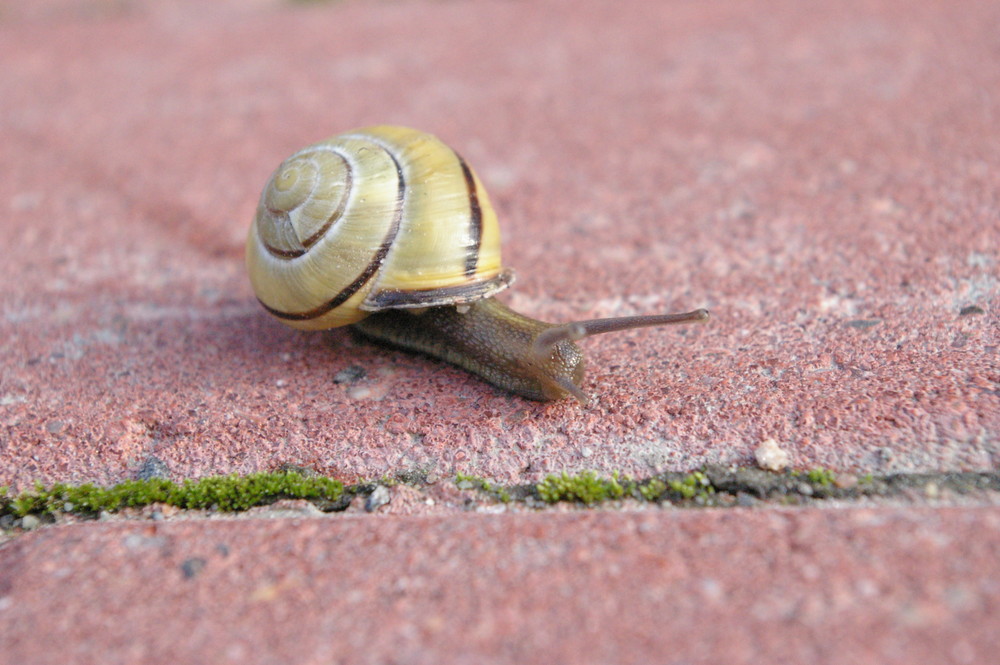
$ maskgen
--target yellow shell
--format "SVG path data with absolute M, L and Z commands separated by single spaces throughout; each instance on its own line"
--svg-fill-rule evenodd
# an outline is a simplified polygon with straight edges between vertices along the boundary
M 473 302 L 503 290 L 513 281 L 513 274 L 501 267 L 499 231 L 495 213 L 477 176 L 451 148 L 433 136 L 405 127 L 375 126 L 342 134 L 298 151 L 281 164 L 264 187 L 247 243 L 246 263 L 255 294 L 267 310 L 287 324 L 301 329 L 322 329 L 351 324 L 378 310 L 398 308 L 414 308 Z

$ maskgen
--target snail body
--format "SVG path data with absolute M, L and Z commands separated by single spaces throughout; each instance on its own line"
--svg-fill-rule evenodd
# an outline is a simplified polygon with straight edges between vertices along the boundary
M 266 310 L 291 327 L 314 330 L 350 325 L 367 337 L 439 357 L 475 373 L 494 385 L 531 399 L 550 400 L 573 396 L 583 403 L 584 355 L 574 341 L 589 335 L 636 327 L 707 320 L 706 310 L 677 314 L 592 320 L 559 325 L 537 321 L 514 312 L 492 297 L 513 283 L 513 271 L 501 267 L 499 225 L 486 192 L 477 176 L 455 151 L 431 135 L 403 127 L 377 126 L 345 133 L 297 151 L 280 165 L 264 187 L 247 242 L 246 263 L 255 294 Z

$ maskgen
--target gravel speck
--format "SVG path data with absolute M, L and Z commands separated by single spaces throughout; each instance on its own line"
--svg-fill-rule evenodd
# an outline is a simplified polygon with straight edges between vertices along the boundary
M 149 455 L 142 463 L 136 474 L 137 480 L 148 480 L 156 478 L 165 479 L 169 479 L 170 475 L 170 470 L 167 464 L 154 455 Z
M 772 438 L 764 441 L 755 449 L 754 454 L 756 463 L 758 467 L 765 470 L 778 472 L 783 470 L 789 466 L 790 462 L 790 455 L 786 450 L 782 449 L 776 440 Z
M 194 557 L 186 560 L 181 564 L 181 569 L 186 580 L 187 579 L 192 579 L 198 575 L 206 567 L 206 559 Z
M 338 384 L 348 383 L 352 383 L 362 379 L 367 375 L 363 367 L 353 365 L 339 371 L 334 377 L 334 382 Z
M 27 531 L 34 530 L 41 524 L 41 520 L 37 516 L 33 515 L 27 515 L 21 518 L 21 528 Z
M 391 499 L 391 495 L 389 489 L 383 485 L 379 485 L 375 489 L 367 498 L 365 504 L 365 510 L 368 512 L 373 512 L 382 506 L 389 503 Z

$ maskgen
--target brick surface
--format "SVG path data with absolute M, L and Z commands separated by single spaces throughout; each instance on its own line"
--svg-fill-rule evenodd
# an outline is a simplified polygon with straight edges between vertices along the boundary
M 359 3 L 2 0 L 0 12 L 0 225 L 6 245 L 0 273 L 0 484 L 19 491 L 38 481 L 115 483 L 159 464 L 175 479 L 302 465 L 347 480 L 430 470 L 445 479 L 459 470 L 504 482 L 532 482 L 551 472 L 585 469 L 641 475 L 713 464 L 750 464 L 761 441 L 775 439 L 799 469 L 822 465 L 859 473 L 997 469 L 1000 452 L 1000 131 L 1000 4 L 862 0 L 806 6 L 793 0 L 742 3 L 454 2 Z M 569 550 L 519 570 L 532 583 L 553 574 L 551 585 L 460 597 L 473 616 L 458 623 L 482 653 L 514 658 L 539 641 L 515 642 L 540 626 L 568 639 L 605 626 L 623 654 L 649 655 L 660 632 L 681 640 L 701 624 L 727 657 L 726 635 L 740 635 L 773 654 L 832 661 L 898 652 L 913 662 L 975 662 L 996 622 L 996 596 L 972 552 L 995 546 L 996 509 L 897 509 L 879 513 L 889 526 L 863 530 L 871 544 L 854 550 L 853 515 L 819 510 L 773 513 L 688 515 L 424 519 L 168 525 L 174 550 L 142 545 L 151 526 L 79 526 L 4 543 L 0 613 L 18 617 L 4 639 L 40 662 L 75 643 L 129 662 L 150 653 L 265 662 L 285 644 L 278 626 L 299 626 L 302 662 L 328 662 L 322 640 L 343 616 L 360 619 L 386 662 L 428 662 L 432 631 L 453 633 L 446 615 L 448 569 L 421 557 L 428 593 L 399 592 L 336 579 L 309 544 L 374 539 L 397 568 L 427 551 L 458 552 L 458 528 L 502 549 L 534 530 L 553 547 L 563 538 L 594 557 L 559 587 Z M 518 271 L 518 284 L 502 298 L 519 310 L 547 321 L 710 308 L 707 326 L 630 332 L 586 341 L 592 406 L 526 403 L 442 363 L 356 340 L 344 329 L 307 335 L 270 320 L 255 302 L 243 270 L 243 240 L 267 174 L 293 150 L 339 131 L 379 122 L 401 123 L 434 132 L 459 150 L 484 181 L 502 220 L 505 263 Z M 647 600 L 633 617 L 608 570 L 618 568 L 636 591 L 643 585 L 633 565 L 679 581 L 660 585 L 681 608 Z M 207 620 L 216 604 L 260 619 L 256 641 L 223 653 L 210 634 L 238 618 Z M 611 544 L 645 518 L 666 532 L 684 523 L 683 559 L 665 541 L 641 554 Z M 775 605 L 737 614 L 740 629 L 720 630 L 721 611 L 692 597 L 772 598 Z M 501 557 L 479 545 L 456 566 L 481 594 Z M 259 544 L 259 552 L 231 554 L 228 583 L 197 590 L 216 574 L 214 548 L 231 537 Z M 77 629 L 75 641 L 56 643 L 47 623 L 60 589 L 72 589 L 80 605 L 52 624 Z M 282 575 L 240 577 L 240 565 L 287 570 L 295 601 L 259 606 L 252 593 L 283 595 Z M 208 560 L 188 608 L 178 570 L 186 556 Z M 930 535 L 941 528 L 952 547 L 929 551 L 899 544 L 913 529 Z M 312 576 L 338 600 L 336 620 L 309 603 Z M 159 625 L 160 635 L 132 641 L 124 607 Z M 817 559 L 813 577 L 776 565 L 763 575 L 746 575 L 747 564 L 768 557 L 796 568 Z M 768 530 L 786 522 L 809 524 L 815 549 Z M 717 587 L 686 576 L 688 558 L 716 562 Z M 899 566 L 924 554 L 931 572 L 902 580 Z M 588 593 L 594 609 L 560 615 L 572 593 Z M 121 543 L 138 536 L 134 568 Z M 355 571 L 379 564 L 350 551 Z M 608 654 L 586 639 L 574 654 Z M 352 382 L 333 381 L 344 369 L 363 376 Z M 828 573 L 847 586 L 824 586 Z
M 603 512 L 547 514 L 241 520 L 78 526 L 30 534 L 2 552 L 0 644 L 10 663 L 441 663 L 755 663 L 765 659 L 778 662 L 983 663 L 1000 647 L 1000 565 L 995 554 L 1000 542 L 1000 515 L 994 509 L 914 509 L 904 514 L 886 509 Z
M 90 11 L 10 9 L 2 25 L 2 72 L 3 224 L 10 251 L 2 266 L 4 482 L 20 487 L 37 479 L 111 482 L 126 477 L 153 453 L 179 477 L 267 469 L 288 461 L 353 478 L 407 468 L 473 471 L 506 480 L 530 479 L 549 471 L 584 467 L 640 473 L 718 463 L 746 463 L 759 441 L 775 437 L 794 452 L 794 463 L 880 471 L 935 468 L 985 469 L 996 463 L 1000 408 L 997 358 L 998 94 L 995 3 L 969 3 L 963 13 L 932 3 L 859 2 L 808 10 L 793 2 L 724 7 L 536 3 L 531 9 L 500 3 L 348 4 L 219 3 L 207 12 L 195 3 L 89 3 Z M 384 120 L 436 132 L 463 152 L 493 194 L 504 226 L 506 263 L 520 272 L 509 302 L 525 313 L 552 320 L 710 307 L 715 318 L 705 327 L 627 333 L 589 341 L 591 410 L 566 402 L 543 406 L 511 397 L 439 362 L 355 342 L 345 330 L 303 335 L 268 319 L 254 302 L 242 266 L 243 238 L 266 175 L 292 150 L 332 133 Z M 330 379 L 355 365 L 366 372 L 362 382 L 345 386 Z

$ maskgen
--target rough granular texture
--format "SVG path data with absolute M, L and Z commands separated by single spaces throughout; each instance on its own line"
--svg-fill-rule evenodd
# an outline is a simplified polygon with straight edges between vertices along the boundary
M 0 267 L 2 482 L 21 489 L 36 480 L 111 483 L 136 474 L 155 456 L 175 478 L 303 465 L 350 479 L 406 470 L 464 471 L 515 483 L 582 467 L 639 474 L 719 463 L 750 463 L 760 442 L 774 438 L 799 468 L 821 465 L 858 471 L 990 469 L 997 464 L 1000 415 L 998 236 L 1000 229 L 1000 71 L 996 56 L 997 3 L 969 1 L 960 12 L 935 2 L 853 2 L 807 7 L 791 0 L 732 5 L 551 2 L 524 7 L 502 3 L 212 3 L 37 3 L 7 6 L 0 24 L 0 71 L 1 223 L 8 250 Z M 343 331 L 309 334 L 288 329 L 266 316 L 251 294 L 242 263 L 244 237 L 268 172 L 296 148 L 337 132 L 377 122 L 405 123 L 439 134 L 477 168 L 501 216 L 506 262 L 520 277 L 506 299 L 520 311 L 549 320 L 709 308 L 714 317 L 706 326 L 633 332 L 588 340 L 590 410 L 569 401 L 543 405 L 514 398 L 438 361 L 372 346 Z
M 901 471 L 995 471 L 1000 463 L 1000 5 L 994 0 L 853 0 L 825 3 L 773 0 L 732 3 L 554 0 L 531 2 L 389 2 L 0 0 L 0 458 L 0 483 L 17 492 L 40 482 L 112 484 L 132 477 L 187 478 L 305 466 L 346 481 L 426 473 L 449 479 L 458 471 L 507 485 L 583 470 L 634 475 L 754 463 L 754 450 L 771 440 L 797 471 L 829 466 L 844 478 Z M 38 531 L 0 546 L 0 658 L 16 662 L 346 662 L 520 662 L 984 662 L 998 652 L 997 508 L 683 512 L 466 516 L 456 504 L 435 517 L 350 515 L 329 519 L 76 526 Z M 243 267 L 243 241 L 267 176 L 292 151 L 343 130 L 384 122 L 414 126 L 442 137 L 476 170 L 500 216 L 505 262 L 519 280 L 502 298 L 520 312 L 551 321 L 709 308 L 708 325 L 624 333 L 585 341 L 592 405 L 524 402 L 438 361 L 370 345 L 344 330 L 307 334 L 285 328 L 256 304 Z M 401 490 L 383 510 L 418 510 L 425 496 Z
M 437 662 L 552 663 L 748 662 L 897 663 L 986 662 L 998 648 L 1000 518 L 994 509 L 896 509 L 640 512 L 349 518 L 110 524 L 35 532 L 0 551 L 0 648 L 11 662 L 430 663 Z

